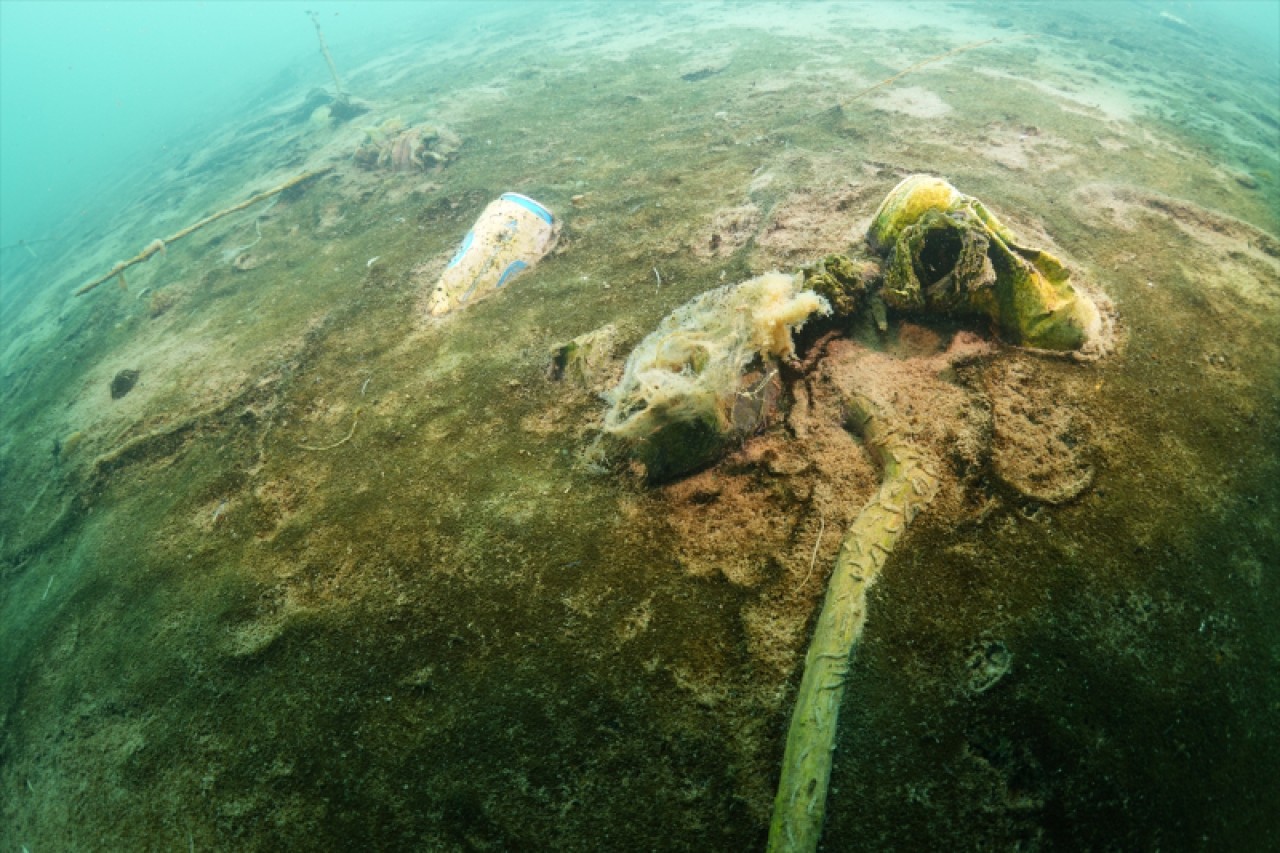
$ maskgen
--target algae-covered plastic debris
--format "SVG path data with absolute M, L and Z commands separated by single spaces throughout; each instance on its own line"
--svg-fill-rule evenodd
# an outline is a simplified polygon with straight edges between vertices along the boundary
M 791 331 L 816 313 L 831 314 L 831 299 L 842 322 L 870 304 L 877 328 L 885 325 L 876 308 L 882 305 L 901 315 L 923 314 L 950 320 L 989 320 L 1009 343 L 1069 352 L 1096 341 L 1101 329 L 1098 307 L 1069 283 L 1066 268 L 1049 253 L 1025 246 L 980 203 L 939 178 L 912 174 L 891 191 L 877 210 L 867 234 L 867 249 L 883 254 L 883 263 L 830 254 L 797 277 L 772 273 L 705 293 L 674 311 L 632 352 L 604 419 L 605 433 L 625 440 L 624 451 L 643 463 L 650 483 L 682 475 L 721 456 L 733 438 L 743 438 L 756 422 L 736 423 L 732 401 L 743 393 L 744 371 L 756 361 L 769 371 L 775 359 L 795 356 Z M 839 713 L 853 650 L 865 623 L 868 593 L 910 522 L 933 498 L 940 485 L 932 461 L 914 445 L 890 409 L 855 389 L 842 399 L 849 429 L 863 439 L 882 471 L 882 484 L 845 533 L 805 661 L 804 672 L 792 714 L 769 836 L 770 851 L 815 851 L 821 836 Z M 798 281 L 816 290 L 797 290 Z
M 684 473 L 717 457 L 734 435 L 742 436 L 755 426 L 755 419 L 735 422 L 735 398 L 742 390 L 743 372 L 754 359 L 789 358 L 794 352 L 791 332 L 815 313 L 830 313 L 828 302 L 812 291 L 798 289 L 797 277 L 774 272 L 709 291 L 674 311 L 630 353 L 622 380 L 607 396 L 612 405 L 605 417 L 605 432 L 626 441 L 646 467 L 650 481 L 660 481 Z
M 887 254 L 883 298 L 889 306 L 900 310 L 988 317 L 1010 343 L 1061 351 L 1079 349 L 1100 332 L 1098 307 L 1069 283 L 1070 274 L 1059 260 L 1042 250 L 1025 245 L 977 199 L 960 193 L 946 181 L 919 173 L 906 178 L 885 198 L 868 232 L 869 243 Z
M 805 659 L 804 674 L 793 709 L 770 831 L 770 851 L 816 851 L 822 828 L 835 742 L 835 730 L 854 647 L 866 621 L 867 595 L 910 522 L 932 501 L 939 484 L 927 461 L 889 416 L 867 396 L 853 395 L 847 398 L 850 428 L 862 436 L 882 471 L 882 485 L 845 534 Z
M 463 239 L 432 292 L 430 309 L 431 315 L 440 316 L 493 294 L 536 263 L 554 247 L 558 234 L 558 224 L 550 210 L 536 201 L 518 193 L 509 192 L 487 205 Z

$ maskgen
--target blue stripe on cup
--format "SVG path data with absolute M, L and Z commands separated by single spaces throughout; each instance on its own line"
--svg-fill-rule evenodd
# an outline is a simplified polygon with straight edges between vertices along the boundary
M 541 218 L 549 224 L 553 224 L 553 217 L 550 211 L 537 202 L 532 199 L 517 193 L 504 193 L 499 198 L 511 201 L 530 211 Z
M 528 267 L 527 263 L 520 260 L 516 260 L 511 263 L 503 272 L 494 288 L 496 289 L 501 288 L 509 278 L 520 272 Z
M 453 257 L 447 265 L 446 269 L 456 266 L 468 252 L 474 240 L 474 230 L 467 233 Z

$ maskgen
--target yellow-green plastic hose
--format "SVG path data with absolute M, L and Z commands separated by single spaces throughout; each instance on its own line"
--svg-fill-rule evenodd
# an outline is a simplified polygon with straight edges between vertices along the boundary
M 882 484 L 873 499 L 863 508 L 843 539 L 810 647 L 788 734 L 781 776 L 771 823 L 768 850 L 774 853 L 816 850 L 822 830 L 838 714 L 852 651 L 865 623 L 867 591 L 875 581 L 906 526 L 936 494 L 938 481 L 926 468 L 922 455 L 893 429 L 889 419 L 867 398 L 856 394 L 847 399 L 853 427 L 860 432 L 882 470 Z

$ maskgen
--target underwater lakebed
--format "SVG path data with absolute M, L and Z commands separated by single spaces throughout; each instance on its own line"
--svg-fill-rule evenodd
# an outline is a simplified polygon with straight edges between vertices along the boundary
M 131 204 L 14 273 L 59 283 L 5 322 L 0 515 L 0 840 L 27 849 L 138 849 L 764 850 L 806 658 L 843 537 L 880 492 L 883 464 L 850 399 L 889 409 L 935 483 L 883 558 L 841 686 L 820 849 L 1266 849 L 1275 845 L 1280 745 L 1280 244 L 1277 118 L 1268 80 L 1205 31 L 1171 25 L 1143 4 L 1091 17 L 1060 7 L 753 5 L 613 10 L 541 6 L 484 17 L 478 32 L 372 49 L 341 72 L 359 113 L 334 113 L 296 87 L 122 183 Z M 734 303 L 727 288 L 777 272 L 831 307 L 776 289 L 784 335 L 735 356 L 732 387 L 712 406 L 731 427 L 679 466 L 604 438 L 633 353 L 654 330 L 705 331 L 681 306 Z M 1034 252 L 1056 261 L 1105 308 L 1107 345 L 1081 358 L 1073 336 L 1036 338 L 988 303 L 942 300 L 942 255 L 987 287 L 1002 261 Z M 489 296 L 433 316 L 432 289 L 486 205 L 513 191 L 553 211 L 560 231 L 543 258 Z M 996 219 L 931 220 L 910 271 L 864 243 L 878 206 L 906 177 L 936 174 Z M 72 294 L 154 239 L 311 172 L 310 178 L 164 245 L 79 297 Z M 842 314 L 823 277 L 900 289 Z M 703 350 L 654 341 L 655 358 L 685 377 L 707 366 Z M 1141 47 L 1117 36 L 1121 22 L 1146 34 Z

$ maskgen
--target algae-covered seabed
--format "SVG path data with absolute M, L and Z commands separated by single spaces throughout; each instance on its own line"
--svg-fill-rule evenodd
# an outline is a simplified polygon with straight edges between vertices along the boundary
M 875 468 L 800 371 L 788 372 L 787 411 L 715 468 L 662 488 L 587 461 L 604 405 L 592 390 L 546 376 L 551 347 L 609 322 L 620 328 L 619 359 L 670 310 L 710 287 L 847 248 L 884 194 L 908 172 L 938 173 L 1053 249 L 1116 303 L 1116 349 L 1092 364 L 1003 349 L 903 389 L 923 431 L 945 453 L 944 496 L 913 524 L 876 587 L 842 711 L 824 842 L 825 849 L 1275 849 L 1280 758 L 1280 240 L 1275 83 L 1211 35 L 1164 21 L 1147 4 L 995 7 L 842 5 L 695 6 L 637 10 L 543 6 L 378 52 L 345 81 L 374 111 L 346 125 L 323 127 L 293 113 L 306 88 L 275 91 L 264 108 L 101 191 L 89 225 L 11 274 L 55 282 L 38 303 L 5 318 L 0 446 L 0 847 L 31 850 L 156 849 L 739 850 L 762 849 L 799 666 L 841 531 L 875 487 Z M 508 189 L 533 195 L 565 220 L 557 252 L 500 294 L 436 323 L 424 320 L 425 291 L 484 204 Z M 449 125 L 465 143 L 444 169 L 411 174 L 360 170 L 349 159 L 364 126 L 391 117 Z M 151 241 L 302 170 L 331 164 L 334 174 L 194 234 L 114 283 L 74 300 L 70 292 Z M 896 317 L 888 334 L 853 330 L 868 358 L 917 367 L 951 332 Z M 925 58 L 990 37 L 997 41 L 924 67 L 863 98 L 843 99 Z M 109 383 L 120 369 L 140 371 L 134 391 L 113 401 Z

